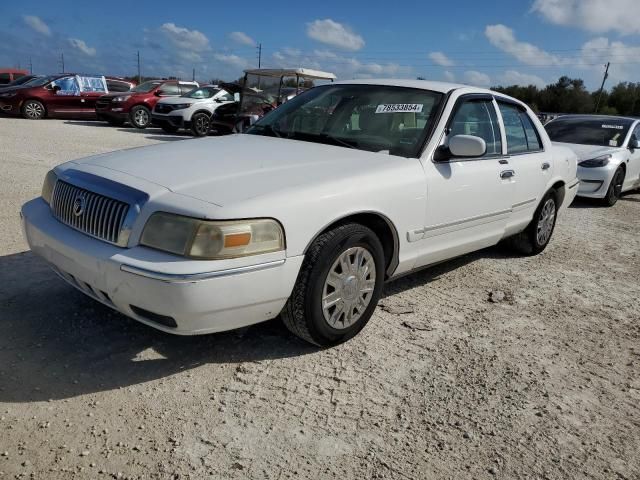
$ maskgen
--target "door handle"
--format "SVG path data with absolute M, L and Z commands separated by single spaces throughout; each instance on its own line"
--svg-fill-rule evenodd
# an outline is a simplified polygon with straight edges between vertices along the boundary
M 499 162 L 499 164 L 505 165 L 509 163 L 507 159 L 500 159 Z
M 550 164 L 548 162 L 544 162 L 541 166 L 542 170 L 548 170 L 550 168 Z
M 505 170 L 500 173 L 500 178 L 502 179 L 506 179 L 511 178 L 516 175 L 514 170 Z

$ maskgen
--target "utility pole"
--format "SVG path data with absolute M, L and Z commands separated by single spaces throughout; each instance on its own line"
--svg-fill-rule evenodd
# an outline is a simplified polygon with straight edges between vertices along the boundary
M 141 69 L 140 56 L 140 52 L 138 49 L 137 54 L 137 65 L 138 79 L 138 83 L 141 83 Z
M 608 77 L 608 73 L 610 65 L 609 61 L 606 65 L 605 72 L 604 74 L 602 83 L 600 88 L 598 97 L 595 109 L 595 113 L 598 113 L 599 108 L 601 99 L 606 81 Z
M 258 59 L 258 68 L 261 68 L 261 61 L 262 45 L 260 42 L 257 47 L 258 53 L 257 57 Z
M 61 66 L 61 73 L 65 73 L 65 72 L 64 53 L 62 52 L 60 57 L 60 61 L 59 63 Z
M 195 67 L 193 68 L 192 77 L 192 81 L 195 81 Z
M 33 70 L 32 59 L 30 56 L 29 61 L 29 66 L 30 74 L 33 74 Z

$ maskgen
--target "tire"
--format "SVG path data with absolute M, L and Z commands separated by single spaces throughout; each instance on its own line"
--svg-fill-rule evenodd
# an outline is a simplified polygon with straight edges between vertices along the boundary
M 142 105 L 137 105 L 132 108 L 129 115 L 129 120 L 131 124 L 135 127 L 139 129 L 144 129 L 151 124 L 151 115 L 150 110 L 146 107 Z
M 558 207 L 558 198 L 556 190 L 550 190 L 543 198 L 535 212 L 533 218 L 525 230 L 511 238 L 509 243 L 515 250 L 522 254 L 531 256 L 536 255 L 544 251 L 551 239 L 554 230 L 557 217 Z
M 30 120 L 38 120 L 43 119 L 46 115 L 46 110 L 44 106 L 40 101 L 34 100 L 27 100 L 22 106 L 21 112 L 23 117 Z
M 605 205 L 610 207 L 616 204 L 621 195 L 622 186 L 625 178 L 625 173 L 622 167 L 618 167 L 611 181 L 606 195 L 602 201 Z
M 207 113 L 200 112 L 193 115 L 191 119 L 191 130 L 193 135 L 197 137 L 202 137 L 208 135 L 210 128 L 210 117 Z
M 163 131 L 170 134 L 174 134 L 178 132 L 179 128 L 179 127 L 172 125 L 166 124 L 162 124 L 161 127 Z
M 291 332 L 310 343 L 323 347 L 339 344 L 351 338 L 364 328 L 374 312 L 382 292 L 385 268 L 385 259 L 381 242 L 372 230 L 359 224 L 347 223 L 320 235 L 309 248 L 298 276 L 294 289 L 281 314 L 284 323 Z M 360 265 L 355 275 L 350 269 L 348 275 L 342 267 L 347 261 L 349 266 Z M 323 298 L 330 298 L 333 303 L 323 308 Z

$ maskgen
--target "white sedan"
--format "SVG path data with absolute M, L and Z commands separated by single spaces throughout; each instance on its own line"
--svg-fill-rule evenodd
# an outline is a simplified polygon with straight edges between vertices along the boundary
M 511 238 L 527 255 L 542 252 L 550 240 L 558 212 L 573 201 L 577 188 L 575 153 L 564 147 L 554 147 L 532 111 L 519 101 L 487 90 L 446 83 L 395 80 L 339 82 L 313 88 L 268 114 L 245 134 L 178 142 L 93 156 L 60 165 L 46 175 L 42 195 L 22 207 L 25 234 L 33 252 L 45 259 L 64 280 L 93 298 L 137 320 L 172 334 L 201 334 L 229 330 L 281 316 L 287 326 L 301 338 L 318 345 L 333 345 L 360 332 L 374 312 L 386 280 Z
M 551 139 L 555 144 L 572 148 L 579 158 L 578 177 L 581 182 L 577 196 L 600 199 L 608 206 L 613 206 L 624 192 L 640 187 L 640 120 L 631 118 L 593 115 L 567 115 L 558 118 L 548 123 L 545 127 Z

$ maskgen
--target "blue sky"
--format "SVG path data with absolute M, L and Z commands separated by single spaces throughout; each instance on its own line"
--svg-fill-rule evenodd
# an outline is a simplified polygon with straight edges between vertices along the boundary
M 66 70 L 133 76 L 136 72 L 136 52 L 140 50 L 143 75 L 190 78 L 193 67 L 199 80 L 238 78 L 243 68 L 257 66 L 256 43 L 263 44 L 262 67 L 302 66 L 333 71 L 341 78 L 383 77 L 424 78 L 482 85 L 550 83 L 563 74 L 584 79 L 590 89 L 598 88 L 606 61 L 612 61 L 610 81 L 640 81 L 640 0 L 497 0 L 490 2 L 459 0 L 455 2 L 406 1 L 398 2 L 347 1 L 291 2 L 246 1 L 237 3 L 156 1 L 152 3 L 113 0 L 109 2 L 83 2 L 81 6 L 50 1 L 4 2 L 0 7 L 0 66 L 27 66 L 31 60 L 35 74 L 60 72 L 60 53 L 64 53 Z

